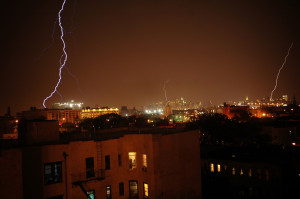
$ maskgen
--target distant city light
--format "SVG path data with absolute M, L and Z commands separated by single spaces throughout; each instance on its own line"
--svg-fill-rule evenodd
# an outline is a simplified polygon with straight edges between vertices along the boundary
M 146 109 L 145 112 L 147 114 L 162 114 L 163 112 L 163 110 L 162 109 L 158 109 L 150 110 Z

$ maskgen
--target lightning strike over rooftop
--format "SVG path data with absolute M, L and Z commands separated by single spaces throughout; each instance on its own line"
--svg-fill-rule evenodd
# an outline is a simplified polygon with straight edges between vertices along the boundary
M 47 100 L 53 96 L 53 94 L 57 92 L 57 89 L 60 84 L 62 77 L 61 72 L 62 74 L 62 69 L 63 69 L 66 63 L 68 56 L 66 52 L 66 46 L 65 42 L 63 38 L 64 36 L 64 32 L 63 27 L 61 23 L 61 14 L 64 8 L 64 6 L 66 2 L 66 0 L 64 0 L 60 10 L 58 14 L 58 18 L 59 24 L 61 31 L 61 37 L 60 37 L 63 44 L 63 51 L 64 59 L 62 63 L 61 65 L 60 63 L 59 74 L 59 79 L 54 89 L 49 96 L 44 99 L 43 103 L 43 107 L 46 108 L 46 106 L 45 104 Z
M 292 42 L 288 50 L 287 54 L 284 59 L 284 61 L 277 74 L 276 79 L 275 85 L 273 90 L 271 91 L 270 98 L 271 102 L 273 100 L 272 96 L 273 98 L 273 93 L 276 89 L 277 88 L 278 80 L 280 73 L 283 67 L 284 67 L 287 60 L 287 58 L 289 55 L 290 51 L 293 46 L 293 42 Z

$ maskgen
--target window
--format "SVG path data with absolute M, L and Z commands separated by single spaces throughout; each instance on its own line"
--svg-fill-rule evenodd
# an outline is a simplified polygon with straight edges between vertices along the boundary
M 95 190 L 89 190 L 91 191 L 87 191 L 87 199 L 95 199 Z
M 120 196 L 124 196 L 124 183 L 119 183 L 119 194 Z
M 212 162 L 210 165 L 210 171 L 213 172 L 214 172 L 214 164 Z
M 110 157 L 111 156 L 107 155 L 105 157 L 105 169 L 108 170 L 110 169 Z
M 148 184 L 147 183 L 143 183 L 143 195 L 144 199 L 148 199 L 149 195 Z
M 118 165 L 121 166 L 122 165 L 121 154 L 118 154 Z
M 218 163 L 217 168 L 218 173 L 222 172 L 221 171 L 221 165 L 219 164 Z
M 109 185 L 110 186 L 106 186 L 106 199 L 111 199 L 112 198 L 111 195 L 111 186 Z
M 63 195 L 58 195 L 60 196 L 56 196 L 48 198 L 46 199 L 63 199 Z
M 57 183 L 62 182 L 62 162 L 56 162 L 52 163 L 48 163 L 44 165 L 44 183 L 45 185 Z
M 129 191 L 130 199 L 138 199 L 138 181 L 129 181 Z
M 269 176 L 269 170 L 266 170 L 265 172 L 267 182 L 268 181 L 270 177 Z
M 145 154 L 143 154 L 143 167 L 146 168 L 147 168 L 147 155 Z
M 90 178 L 95 176 L 94 169 L 94 158 L 92 157 L 88 158 L 86 158 L 86 178 Z
M 261 180 L 262 178 L 262 174 L 261 169 L 257 169 L 258 179 Z
M 136 168 L 137 167 L 136 162 L 136 152 L 129 152 L 129 168 L 132 169 Z

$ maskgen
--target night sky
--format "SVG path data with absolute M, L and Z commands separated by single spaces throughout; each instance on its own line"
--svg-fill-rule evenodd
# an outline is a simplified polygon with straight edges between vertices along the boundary
M 122 105 L 139 108 L 150 103 L 164 100 L 163 86 L 165 81 L 170 80 L 166 87 L 169 100 L 182 97 L 188 101 L 200 101 L 204 104 L 211 100 L 214 105 L 230 100 L 243 100 L 248 95 L 250 100 L 269 96 L 274 86 L 277 73 L 292 42 L 294 44 L 278 82 L 278 88 L 274 93 L 274 99 L 286 93 L 291 97 L 295 95 L 300 102 L 300 38 L 300 4 L 299 0 L 265 1 L 238 1 L 224 0 L 214 1 L 138 0 L 134 1 L 114 0 L 67 0 L 62 16 L 62 24 L 65 28 L 68 58 L 66 65 L 71 73 L 77 76 L 79 84 L 67 71 L 63 69 L 63 79 L 59 91 L 63 97 L 63 101 L 74 99 L 92 107 L 96 105 L 120 107 Z M 56 23 L 53 45 L 47 49 L 52 41 L 52 30 L 63 0 L 32 0 L 22 1 L 1 1 L 1 62 L 0 85 L 1 94 L 0 116 L 6 112 L 7 106 L 11 106 L 13 113 L 29 109 L 30 106 L 42 107 L 43 99 L 51 93 L 58 80 L 59 59 L 62 54 L 62 46 L 59 27 Z M 52 103 L 61 101 L 57 94 L 46 103 L 50 108 Z

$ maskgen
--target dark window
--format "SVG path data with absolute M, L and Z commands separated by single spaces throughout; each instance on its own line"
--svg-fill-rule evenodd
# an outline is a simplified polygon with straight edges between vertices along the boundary
M 94 169 L 94 158 L 92 157 L 88 158 L 86 158 L 86 178 L 90 178 L 95 176 Z
M 106 199 L 111 199 L 112 198 L 111 195 L 111 186 L 109 185 L 110 186 L 106 186 Z
M 88 191 L 87 192 L 87 199 L 95 199 L 95 190 L 90 190 Z
M 121 166 L 122 165 L 121 154 L 119 154 L 118 157 L 118 165 Z
M 63 195 L 58 195 L 60 196 L 56 196 L 48 198 L 46 199 L 63 199 Z
M 44 165 L 44 183 L 45 185 L 57 183 L 62 182 L 62 162 L 57 162 L 53 163 L 48 163 Z
M 138 181 L 129 181 L 129 191 L 130 199 L 138 199 Z
M 124 183 L 119 183 L 119 195 L 122 196 L 124 195 Z
M 107 155 L 105 157 L 105 169 L 108 170 L 110 169 L 110 157 L 111 156 Z

